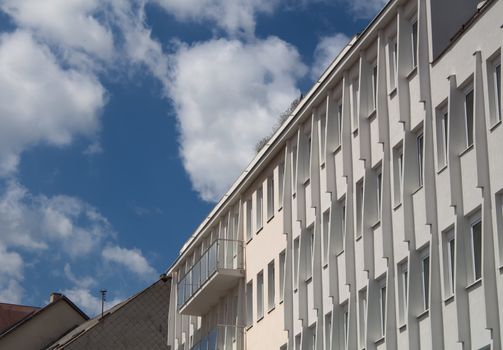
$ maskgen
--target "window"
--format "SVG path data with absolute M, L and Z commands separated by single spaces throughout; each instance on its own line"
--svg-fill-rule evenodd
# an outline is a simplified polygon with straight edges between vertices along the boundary
M 295 350 L 302 350 L 301 347 L 301 334 L 297 334 L 295 337 Z
M 402 324 L 406 323 L 406 315 L 408 295 L 408 261 L 406 260 L 399 264 L 398 268 L 399 278 L 398 282 L 399 286 L 399 296 L 398 294 L 399 302 L 399 322 Z
M 306 259 L 307 263 L 306 270 L 306 280 L 309 280 L 312 276 L 313 272 L 313 268 L 314 238 L 314 227 L 312 226 L 306 230 L 306 238 L 307 242 L 306 253 L 307 258 Z
M 326 141 L 325 135 L 326 131 L 326 115 L 324 112 L 320 117 L 320 159 L 322 163 L 325 161 Z
M 417 135 L 416 140 L 417 155 L 418 167 L 418 183 L 419 187 L 423 186 L 423 178 L 424 158 L 424 153 L 423 155 L 424 149 L 424 142 L 423 133 L 421 132 Z
M 375 170 L 376 172 L 376 198 L 377 220 L 380 220 L 381 216 L 381 212 L 382 194 L 382 171 L 380 166 Z
M 473 269 L 472 274 L 472 283 L 482 278 L 482 225 L 480 219 L 476 219 L 478 220 L 472 221 L 471 228 L 471 248 Z
M 250 327 L 253 323 L 253 282 L 252 280 L 247 283 L 246 288 L 246 323 L 247 327 Z
M 297 237 L 294 241 L 293 247 L 294 251 L 293 253 L 294 263 L 294 286 L 296 290 L 298 287 L 298 279 L 299 273 L 298 275 L 299 269 L 299 262 L 300 244 L 299 237 Z
M 429 279 L 430 273 L 430 266 L 429 253 L 428 248 L 426 248 L 422 255 L 421 261 L 422 273 L 422 281 L 423 303 L 423 309 L 428 311 L 429 307 L 429 289 L 430 283 Z
M 323 241 L 323 258 L 324 264 L 328 264 L 329 252 L 329 239 L 330 235 L 329 228 L 330 212 L 330 208 L 323 213 L 322 221 Z
M 279 256 L 279 290 L 280 300 L 281 302 L 284 298 L 284 294 L 285 276 L 285 272 L 286 256 L 285 251 L 282 251 Z
M 272 310 L 275 306 L 275 263 L 273 259 L 268 265 L 268 311 Z
M 262 187 L 259 187 L 256 192 L 256 227 L 257 233 L 263 226 L 263 191 Z
M 296 193 L 297 183 L 296 181 L 297 177 L 297 145 L 294 145 L 292 148 L 292 154 L 291 152 L 292 160 L 292 193 Z
M 343 337 L 344 343 L 343 341 L 344 348 L 347 348 L 347 346 L 349 335 L 349 318 L 348 303 L 346 302 L 343 307 L 343 332 L 344 332 Z
M 498 121 L 502 121 L 502 105 L 501 80 L 501 63 L 497 63 L 494 70 L 495 89 L 496 99 L 495 97 L 496 103 L 496 113 Z
M 361 179 L 356 185 L 356 209 L 357 231 L 357 237 L 360 237 L 362 234 L 362 228 L 363 206 L 363 179 Z
M 364 289 L 359 292 L 359 307 L 358 305 L 359 311 L 359 336 L 360 348 L 364 347 L 365 345 L 366 326 L 367 322 L 366 312 L 367 308 L 367 291 L 368 290 Z
M 273 176 L 269 176 L 267 180 L 267 217 L 269 221 L 274 215 L 274 180 Z
M 260 271 L 257 275 L 257 320 L 259 320 L 263 318 L 264 314 L 264 280 L 263 271 Z
M 308 328 L 310 337 L 309 342 L 310 340 L 310 344 L 308 345 L 308 349 L 316 349 L 316 324 L 315 324 Z
M 403 148 L 402 144 L 401 144 L 393 148 L 393 159 L 394 181 L 394 201 L 395 205 L 401 204 L 402 192 L 403 166 Z
M 444 273 L 444 281 L 445 293 L 446 297 L 454 295 L 454 291 L 455 261 L 455 245 L 454 230 L 450 229 L 443 233 L 443 239 Z
M 278 186 L 278 190 L 279 194 L 278 193 L 279 198 L 278 199 L 280 209 L 283 205 L 284 182 L 285 165 L 284 163 L 280 163 L 278 167 L 278 182 L 279 182 Z
M 499 256 L 500 266 L 503 266 L 503 193 L 501 190 L 496 196 L 496 227 L 497 237 L 499 237 Z
M 340 241 L 341 245 L 340 250 L 344 250 L 345 245 L 346 225 L 346 209 L 345 198 L 341 198 L 339 206 L 341 208 L 340 213 L 340 221 L 339 219 L 340 225 L 340 231 L 341 239 Z
M 372 105 L 370 109 L 372 111 L 376 109 L 377 103 L 377 77 L 378 77 L 377 73 L 378 73 L 377 65 L 378 64 L 374 63 L 372 71 Z
M 395 87 L 396 89 L 397 69 L 397 40 L 395 36 L 394 38 L 390 39 L 388 45 L 388 53 L 389 79 L 389 83 L 388 85 L 392 91 Z
M 466 146 L 467 148 L 473 145 L 474 137 L 474 96 L 473 89 L 470 89 L 465 95 L 464 108 L 465 106 L 465 114 Z
M 355 78 L 352 83 L 351 90 L 351 110 L 352 118 L 353 130 L 356 130 L 358 127 L 358 101 L 359 87 L 358 78 Z
M 501 56 L 498 55 L 497 57 L 488 62 L 488 73 L 489 95 L 489 99 L 491 114 L 491 125 L 494 125 L 502 120 L 502 111 L 501 74 Z
M 324 348 L 325 350 L 329 350 L 331 349 L 331 345 L 332 325 L 332 313 L 330 312 L 325 315 L 324 323 L 325 327 L 325 341 Z
M 253 231 L 252 230 L 252 202 L 251 200 L 247 200 L 245 206 L 246 204 L 246 229 L 247 241 L 251 239 Z
M 448 115 L 447 104 L 442 107 L 437 109 L 437 151 L 438 169 L 442 168 L 447 165 L 448 153 L 447 155 L 448 145 L 448 122 L 449 120 Z
M 288 350 L 288 348 L 287 344 L 283 344 L 280 348 L 280 350 Z
M 417 65 L 418 44 L 418 39 L 417 41 L 418 35 L 418 25 L 417 20 L 414 20 L 411 25 L 411 33 L 412 53 L 412 66 L 414 69 Z
M 311 130 L 307 131 L 307 140 L 306 147 L 307 145 L 306 153 L 304 159 L 304 170 L 303 168 L 304 174 L 304 181 L 308 181 L 310 174 L 311 154 L 312 147 Z
M 383 338 L 385 336 L 386 322 L 386 284 L 386 280 L 384 277 L 380 282 L 380 291 L 379 295 L 380 301 L 380 318 L 381 334 Z
M 337 146 L 338 146 L 342 144 L 342 131 L 343 111 L 342 100 L 339 100 L 337 103 L 336 117 L 337 127 Z

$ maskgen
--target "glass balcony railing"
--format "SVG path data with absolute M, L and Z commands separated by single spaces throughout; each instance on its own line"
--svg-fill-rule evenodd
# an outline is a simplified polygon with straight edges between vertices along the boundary
M 239 270 L 244 270 L 244 241 L 224 239 L 216 239 L 178 283 L 178 290 L 177 303 L 178 309 L 182 308 L 199 290 L 203 288 L 210 279 L 214 275 L 218 272 L 231 272 Z
M 244 332 L 244 328 L 239 326 L 220 325 L 215 328 L 202 339 L 197 343 L 190 348 L 190 350 L 244 350 L 243 340 Z

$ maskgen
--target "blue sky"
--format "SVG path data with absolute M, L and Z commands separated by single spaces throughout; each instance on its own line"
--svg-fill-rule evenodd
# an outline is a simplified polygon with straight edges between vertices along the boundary
M 253 156 L 256 142 L 271 131 L 276 117 L 299 95 L 306 92 L 351 36 L 362 30 L 383 4 L 383 0 L 247 0 L 46 0 L 0 0 L 0 302 L 43 305 L 52 291 L 62 291 L 92 316 L 99 311 L 98 291 L 106 287 L 110 305 L 147 286 L 169 267 L 183 243 Z

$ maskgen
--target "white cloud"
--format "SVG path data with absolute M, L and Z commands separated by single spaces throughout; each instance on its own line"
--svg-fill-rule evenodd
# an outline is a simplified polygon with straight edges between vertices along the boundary
M 0 242 L 0 301 L 10 303 L 19 303 L 24 293 L 24 291 L 19 282 L 23 279 L 24 262 L 21 256 L 16 252 L 8 251 Z
M 342 33 L 336 33 L 335 35 L 324 37 L 319 41 L 316 47 L 314 54 L 314 61 L 313 66 L 311 70 L 311 75 L 313 79 L 318 79 L 347 44 L 349 43 L 350 39 L 349 37 Z
M 66 263 L 64 267 L 64 273 L 68 280 L 70 281 L 76 286 L 80 288 L 89 288 L 97 284 L 97 280 L 90 276 L 86 276 L 82 277 L 82 276 L 77 277 L 73 272 L 69 263 Z
M 141 251 L 137 249 L 130 249 L 122 248 L 118 246 L 109 246 L 102 250 L 102 256 L 105 261 L 112 262 L 123 266 L 144 279 L 148 280 L 155 276 L 155 271 L 150 265 L 147 260 L 143 255 Z
M 92 251 L 105 238 L 113 237 L 113 231 L 107 220 L 90 205 L 74 197 L 60 195 L 51 197 L 40 195 L 34 196 L 18 183 L 13 181 L 9 181 L 5 190 L 0 197 L 0 230 L 2 234 L 0 238 L 0 243 L 8 247 L 20 247 L 29 251 L 38 251 L 58 247 L 68 256 L 74 258 L 82 256 Z
M 193 20 L 198 21 L 209 21 L 213 22 L 219 27 L 232 35 L 244 34 L 250 36 L 254 35 L 256 20 L 255 18 L 257 13 L 271 13 L 280 0 L 154 0 L 160 5 L 169 12 L 173 14 L 181 21 Z
M 93 317 L 101 313 L 101 296 L 97 293 L 92 293 L 89 289 L 85 288 L 74 288 L 70 289 L 66 289 L 61 292 L 91 317 Z M 121 302 L 124 298 L 114 298 L 111 300 L 106 300 L 104 309 L 107 310 Z
M 47 0 L 43 1 L 35 0 L 3 0 L 0 5 L 1 9 L 12 17 L 18 26 L 28 29 L 50 43 L 56 45 L 63 50 L 65 54 L 70 55 L 80 52 L 84 52 L 105 60 L 110 60 L 114 52 L 113 36 L 111 30 L 99 22 L 94 15 L 100 10 L 103 10 L 104 2 L 97 0 Z
M 378 11 L 381 10 L 388 1 L 389 0 L 340 0 L 345 3 L 352 15 L 357 19 L 366 19 L 371 18 L 377 15 Z
M 184 166 L 189 175 L 194 188 L 204 200 L 214 201 L 219 198 L 252 158 L 254 154 L 254 146 L 259 139 L 269 134 L 278 117 L 301 92 L 296 88 L 296 80 L 305 74 L 306 70 L 296 49 L 280 39 L 272 37 L 265 40 L 259 40 L 246 44 L 239 41 L 220 39 L 197 44 L 193 46 L 181 46 L 175 57 L 176 63 L 169 92 L 176 109 L 180 133 L 180 150 Z
M 76 135 L 93 135 L 99 127 L 99 114 L 106 101 L 104 88 L 93 76 L 71 69 L 62 69 L 54 56 L 47 47 L 36 42 L 28 32 L 18 31 L 0 36 L 0 116 L 0 175 L 5 175 L 15 171 L 19 162 L 19 156 L 26 149 L 41 142 L 59 146 L 68 145 Z

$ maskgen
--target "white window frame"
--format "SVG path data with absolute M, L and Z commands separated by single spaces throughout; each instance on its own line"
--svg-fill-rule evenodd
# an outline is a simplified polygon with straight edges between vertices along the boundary
M 418 187 L 422 187 L 424 183 L 423 171 L 424 169 L 424 136 L 423 131 L 421 128 L 416 134 L 416 144 L 418 172 Z
M 418 62 L 418 42 L 419 32 L 418 21 L 416 17 L 415 17 L 410 20 L 410 28 L 411 52 L 412 55 L 411 58 L 412 69 L 416 69 Z
M 257 305 L 257 322 L 261 320 L 264 316 L 264 273 L 262 269 L 257 275 L 256 279 L 257 279 L 256 291 Z
M 389 73 L 388 78 L 388 84 L 390 92 L 396 89 L 397 85 L 398 60 L 397 43 L 397 39 L 396 35 L 388 39 L 388 69 Z
M 430 306 L 430 287 L 431 289 L 430 276 L 431 275 L 430 270 L 431 269 L 430 265 L 429 245 L 422 250 L 420 254 L 421 258 L 421 275 L 422 287 L 423 309 L 424 311 L 429 310 Z
M 397 206 L 402 202 L 402 194 L 403 172 L 403 145 L 401 141 L 400 143 L 393 148 L 393 159 L 394 181 L 394 205 Z
M 398 266 L 399 278 L 398 282 L 399 286 L 399 319 L 400 325 L 406 324 L 407 320 L 408 298 L 408 259 L 403 260 Z
M 443 252 L 444 260 L 443 258 L 444 272 L 444 292 L 445 298 L 449 298 L 455 294 L 455 286 L 454 282 L 455 272 L 455 241 L 454 228 L 452 227 L 443 232 L 442 236 L 443 238 Z M 453 250 L 450 248 L 453 247 Z
M 490 106 L 491 114 L 491 126 L 495 126 L 497 124 L 502 121 L 503 108 L 502 103 L 503 105 L 502 85 L 501 78 L 501 54 L 498 52 L 495 56 L 489 59 L 487 67 L 488 69 L 489 97 Z
M 364 187 L 364 180 L 362 177 L 362 179 L 356 182 L 355 191 L 355 196 L 356 214 L 357 228 L 356 226 L 357 231 L 356 233 L 358 238 L 362 236 L 363 228 L 363 209 Z
M 285 168 L 285 164 L 286 163 L 282 162 L 278 165 L 278 202 L 279 204 L 278 211 L 283 207 L 284 195 L 284 180 Z
M 294 289 L 297 290 L 298 288 L 299 275 L 300 247 L 300 237 L 298 237 L 294 239 L 293 244 L 293 248 L 292 246 L 293 251 L 294 277 L 293 275 L 294 279 L 293 285 L 294 283 Z
M 343 345 L 346 350 L 348 342 L 349 334 L 349 315 L 348 302 L 345 302 L 342 306 L 342 321 L 343 325 L 342 329 L 343 335 L 342 334 L 343 341 Z
M 252 326 L 253 324 L 254 317 L 253 316 L 253 280 L 251 280 L 247 282 L 246 287 L 246 324 L 248 328 Z
M 268 310 L 269 312 L 275 308 L 275 301 L 276 297 L 275 288 L 275 260 L 272 260 L 268 265 Z
M 382 337 L 385 337 L 386 333 L 386 310 L 387 304 L 386 295 L 387 291 L 386 280 L 386 275 L 380 279 L 378 283 L 379 287 L 379 307 L 380 315 L 379 313 L 380 319 L 380 333 Z
M 437 166 L 439 170 L 448 166 L 448 153 L 449 131 L 448 133 L 449 124 L 448 103 L 446 102 L 437 108 L 436 117 L 437 121 L 436 125 L 437 129 Z
M 367 311 L 368 301 L 367 290 L 368 289 L 364 288 L 358 292 L 359 302 L 358 306 L 359 314 L 359 338 L 360 348 L 365 347 L 366 331 L 367 323 Z
M 285 280 L 286 274 L 286 252 L 284 249 L 279 255 L 279 290 L 280 304 L 284 299 Z
M 319 108 L 320 111 L 318 112 L 319 118 L 319 126 L 320 124 L 319 131 L 320 135 L 319 139 L 320 145 L 319 149 L 320 157 L 320 162 L 321 164 L 325 163 L 326 153 L 326 134 L 327 116 L 325 110 L 324 111 L 325 104 L 322 104 Z
M 343 108 L 342 97 L 337 98 L 336 107 L 336 114 L 337 134 L 336 147 L 338 147 L 342 145 L 342 141 L 343 115 Z
M 332 339 L 332 312 L 329 311 L 329 312 L 325 314 L 324 318 L 325 334 L 324 345 L 324 349 L 328 350 L 331 349 Z
M 483 271 L 482 250 L 483 250 L 482 246 L 483 242 L 483 231 L 481 218 L 479 213 L 473 215 L 470 221 L 470 238 L 471 276 L 471 283 L 475 283 L 480 280 L 481 280 Z M 479 257 L 476 256 L 474 236 L 474 228 L 476 225 L 480 225 L 480 248 Z M 479 276 L 477 276 L 477 260 L 479 260 L 479 270 L 480 268 Z
M 306 262 L 307 266 L 306 271 L 306 276 L 305 280 L 308 281 L 312 279 L 314 266 L 314 250 L 315 238 L 314 225 L 309 226 L 311 227 L 306 228 L 306 240 L 308 243 L 306 247 Z
M 358 113 L 359 107 L 358 109 L 359 93 L 359 79 L 360 78 L 356 77 L 352 80 L 351 89 L 351 106 L 352 124 L 352 128 L 355 132 L 358 128 L 358 121 L 359 117 Z
M 275 212 L 274 203 L 275 199 L 274 192 L 275 188 L 274 187 L 274 175 L 272 175 L 267 178 L 267 221 L 271 220 L 274 216 Z
M 376 211 L 377 221 L 381 221 L 382 207 L 382 167 L 380 164 L 379 166 L 375 168 L 376 178 L 375 177 L 376 183 Z
M 328 208 L 322 215 L 322 223 L 323 245 L 323 265 L 328 264 L 329 260 L 330 237 L 330 208 Z
M 253 237 L 253 217 L 252 219 L 253 213 L 252 201 L 253 200 L 249 199 L 245 201 L 246 213 L 246 235 L 247 241 L 251 240 Z
M 258 233 L 263 227 L 263 189 L 261 184 L 257 189 L 256 194 L 256 207 L 255 205 L 256 211 L 256 232 Z
M 370 112 L 374 112 L 377 108 L 377 101 L 378 95 L 377 97 L 378 81 L 378 69 L 377 62 L 378 61 L 374 60 L 371 66 L 372 67 L 371 72 L 371 101 Z

